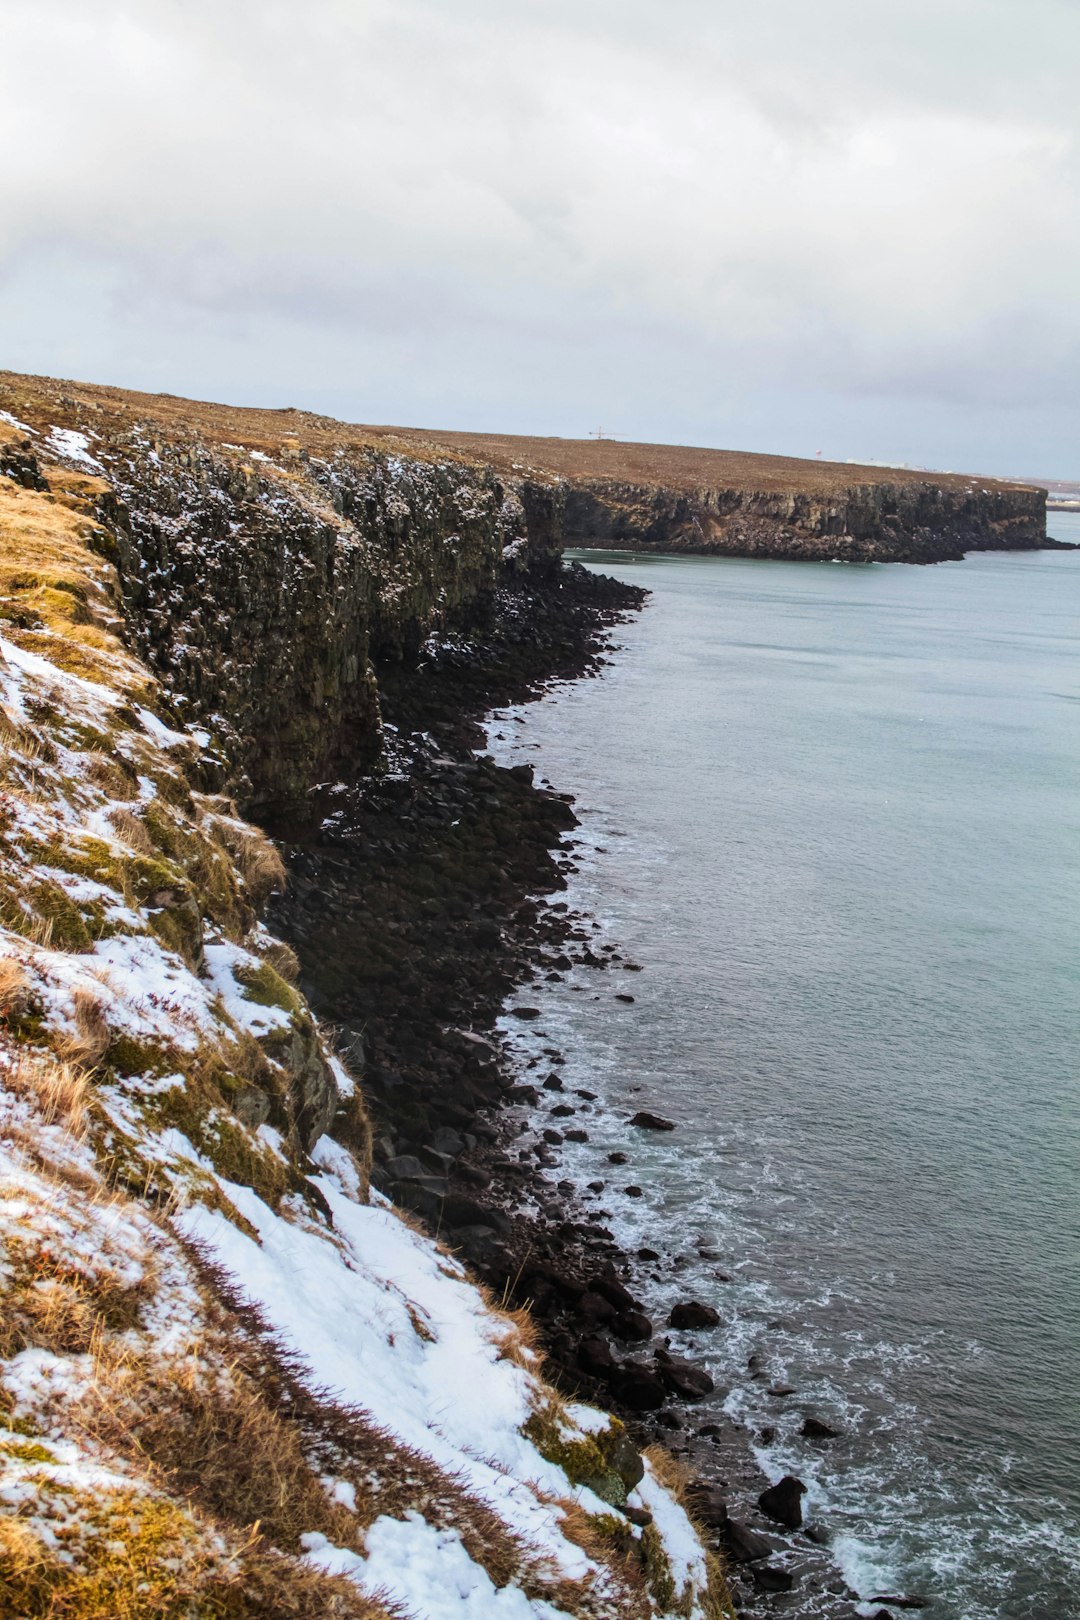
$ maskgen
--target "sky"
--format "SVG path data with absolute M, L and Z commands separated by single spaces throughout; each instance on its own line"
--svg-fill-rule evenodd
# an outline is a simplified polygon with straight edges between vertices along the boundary
M 580 437 L 597 428 L 627 438 L 1044 477 L 1080 477 L 1080 2 L 1072 0 L 517 0 L 0 0 L 0 367 L 239 403 L 303 407 L 354 421 Z

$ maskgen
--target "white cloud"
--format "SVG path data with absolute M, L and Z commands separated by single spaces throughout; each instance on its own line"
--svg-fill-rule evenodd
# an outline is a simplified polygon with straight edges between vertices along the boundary
M 577 432 L 598 412 L 629 417 L 627 431 L 731 443 L 773 403 L 782 447 L 805 452 L 832 428 L 843 437 L 858 400 L 861 443 L 827 443 L 829 451 L 1043 467 L 1048 443 L 1070 444 L 1069 390 L 1080 348 L 1080 224 L 1074 84 L 1080 15 L 1069 0 L 819 0 L 765 0 L 753 9 L 729 0 L 583 0 L 311 0 L 302 10 L 282 0 L 99 0 L 1 0 L 0 135 L 10 160 L 0 181 L 0 328 L 13 364 L 236 397 L 333 401 L 352 415 Z M 1044 398 L 1045 414 L 1033 438 L 1031 411 Z

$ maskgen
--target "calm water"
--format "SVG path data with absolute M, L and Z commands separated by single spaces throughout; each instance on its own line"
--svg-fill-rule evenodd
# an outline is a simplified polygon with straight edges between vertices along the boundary
M 811 1482 L 810 1510 L 832 1526 L 843 1567 L 860 1594 L 902 1589 L 932 1593 L 937 1620 L 1066 1620 L 1080 1616 L 1080 1016 L 1080 555 L 983 555 L 932 568 L 819 565 L 589 553 L 587 561 L 653 592 L 603 679 L 570 686 L 495 728 L 497 751 L 531 759 L 556 786 L 578 794 L 582 862 L 571 893 L 645 971 L 635 975 L 577 971 L 566 984 L 542 986 L 545 1031 L 569 1054 L 566 1081 L 598 1089 L 617 1116 L 566 1161 L 583 1179 L 605 1172 L 628 1109 L 649 1103 L 679 1120 L 678 1133 L 637 1144 L 626 1178 L 646 1185 L 645 1200 L 604 1200 L 624 1241 L 714 1246 L 733 1283 L 697 1259 L 674 1291 L 712 1299 L 726 1327 L 700 1341 L 737 1417 L 779 1430 L 760 1458 L 774 1476 L 790 1466 Z M 790 1415 L 744 1375 L 751 1351 L 800 1392 Z M 839 1421 L 845 1438 L 815 1450 L 796 1434 L 804 1410 Z M 1050 527 L 1072 539 L 1073 518 Z

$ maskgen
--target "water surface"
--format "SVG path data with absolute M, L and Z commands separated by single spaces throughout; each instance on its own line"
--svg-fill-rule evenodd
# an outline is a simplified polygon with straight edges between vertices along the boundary
M 1080 557 L 1057 553 L 982 555 L 934 567 L 817 565 L 584 553 L 590 564 L 652 590 L 647 610 L 617 634 L 622 647 L 603 679 L 573 685 L 528 708 L 495 746 L 533 760 L 554 785 L 577 794 L 584 846 L 573 892 L 645 972 L 588 974 L 542 988 L 545 1029 L 569 1055 L 566 1082 L 598 1089 L 616 1116 L 568 1160 L 584 1179 L 603 1171 L 630 1109 L 649 1103 L 680 1122 L 676 1134 L 636 1144 L 628 1178 L 646 1186 L 640 1202 L 603 1194 L 623 1241 L 713 1246 L 732 1283 L 703 1260 L 667 1292 L 704 1294 L 724 1312 L 725 1328 L 699 1342 L 738 1417 L 778 1429 L 761 1459 L 774 1475 L 791 1466 L 811 1482 L 810 1510 L 833 1527 L 844 1568 L 860 1593 L 902 1589 L 932 1593 L 937 1620 L 1059 1620 L 1080 1614 L 1080 1113 L 1077 918 L 1080 913 Z M 744 1377 L 750 1352 L 800 1392 L 780 1403 Z M 806 1409 L 837 1422 L 845 1438 L 815 1450 L 796 1433 Z

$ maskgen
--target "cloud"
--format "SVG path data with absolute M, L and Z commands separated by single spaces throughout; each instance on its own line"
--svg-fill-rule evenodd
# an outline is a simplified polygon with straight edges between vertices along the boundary
M 104 370 L 114 380 L 246 397 L 330 396 L 352 415 L 486 425 L 576 431 L 597 411 L 632 416 L 628 430 L 730 443 L 771 397 L 796 453 L 829 432 L 829 399 L 837 434 L 848 434 L 852 401 L 873 401 L 879 436 L 851 451 L 888 456 L 901 441 L 925 461 L 1000 454 L 975 422 L 1016 411 L 1015 468 L 1036 453 L 1030 411 L 1045 401 L 1038 453 L 1076 433 L 1069 390 L 1080 345 L 1077 115 L 1069 67 L 1080 44 L 1080 15 L 1068 0 L 908 0 L 765 1 L 754 9 L 726 0 L 498 3 L 493 0 L 311 0 L 302 11 L 281 1 L 5 0 L 5 50 L 0 66 L 0 136 L 10 154 L 0 186 L 0 333 L 16 364 Z M 938 435 L 951 419 L 940 454 L 920 437 L 919 409 Z

